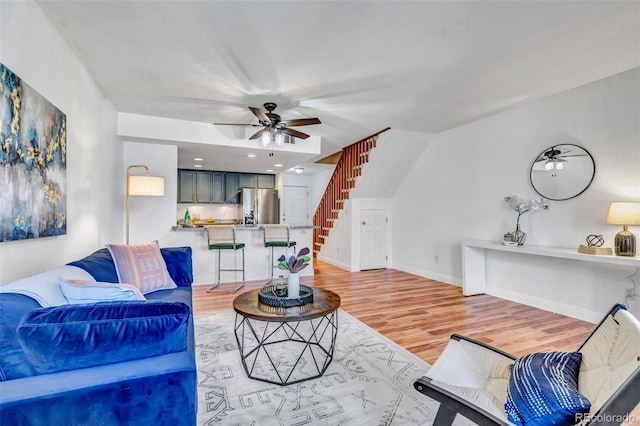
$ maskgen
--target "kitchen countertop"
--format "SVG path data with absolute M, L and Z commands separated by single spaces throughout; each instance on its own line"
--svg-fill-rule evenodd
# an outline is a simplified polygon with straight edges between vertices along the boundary
M 185 227 L 181 225 L 172 226 L 172 231 L 185 231 L 198 232 L 206 230 L 200 225 L 192 227 Z M 240 225 L 236 225 L 236 230 L 241 231 L 262 231 L 263 227 L 261 225 L 251 226 Z M 319 226 L 311 225 L 301 225 L 297 226 L 290 226 L 290 230 L 307 229 L 314 229 L 319 228 Z M 206 225 L 216 225 L 216 223 L 211 224 Z M 221 223 L 217 223 L 218 225 L 222 225 Z

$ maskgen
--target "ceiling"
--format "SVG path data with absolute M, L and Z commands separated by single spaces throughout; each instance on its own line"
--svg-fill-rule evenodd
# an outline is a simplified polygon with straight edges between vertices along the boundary
M 81 2 L 40 0 L 39 5 L 61 33 L 118 111 L 209 123 L 218 122 L 257 123 L 247 106 L 262 107 L 263 102 L 275 102 L 283 119 L 319 117 L 323 124 L 295 128 L 322 138 L 322 153 L 302 164 L 308 171 L 315 170 L 311 162 L 388 126 L 398 129 L 436 133 L 526 102 L 535 100 L 640 66 L 640 1 L 195 1 L 89 1 Z M 188 164 L 196 154 L 222 164 L 229 153 L 224 147 L 179 144 L 179 164 Z M 256 162 L 255 171 L 262 172 L 271 164 Z

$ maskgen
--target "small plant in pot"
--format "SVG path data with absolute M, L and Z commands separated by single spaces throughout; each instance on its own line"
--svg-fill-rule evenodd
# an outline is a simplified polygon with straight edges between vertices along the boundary
M 309 248 L 305 247 L 300 250 L 297 255 L 293 254 L 288 254 L 280 256 L 277 260 L 279 261 L 278 266 L 279 270 L 286 270 L 292 273 L 297 273 L 299 272 L 308 266 L 311 259 L 308 255 L 310 252 Z

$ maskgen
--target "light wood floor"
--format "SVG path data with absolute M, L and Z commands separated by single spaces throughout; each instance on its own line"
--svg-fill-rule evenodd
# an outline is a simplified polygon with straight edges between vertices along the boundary
M 468 336 L 492 345 L 516 356 L 520 356 L 533 352 L 575 350 L 593 329 L 593 324 L 487 295 L 463 297 L 461 288 L 395 270 L 376 270 L 351 273 L 314 259 L 315 267 L 315 277 L 303 277 L 300 283 L 331 290 L 341 295 L 341 308 L 422 359 L 433 365 L 446 345 L 450 335 L 456 333 Z M 207 286 L 194 286 L 193 296 L 194 312 L 198 313 L 232 309 L 232 300 L 241 292 L 262 286 L 264 282 L 247 282 L 244 288 L 234 294 L 206 293 Z M 632 413 L 640 420 L 640 405 Z
M 446 345 L 450 335 L 454 333 L 462 334 L 488 343 L 516 356 L 520 356 L 528 353 L 552 350 L 575 350 L 593 328 L 592 324 L 487 295 L 463 297 L 461 288 L 391 269 L 351 273 L 328 264 L 315 260 L 315 277 L 302 277 L 301 283 L 331 290 L 341 295 L 341 308 L 429 363 L 433 364 Z M 239 294 L 206 293 L 206 286 L 195 286 L 193 295 L 194 313 L 232 309 L 232 300 Z M 264 281 L 247 283 L 239 292 L 261 287 Z

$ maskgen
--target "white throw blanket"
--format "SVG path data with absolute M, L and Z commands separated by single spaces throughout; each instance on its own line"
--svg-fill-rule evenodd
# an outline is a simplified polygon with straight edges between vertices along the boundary
M 89 273 L 79 267 L 64 265 L 13 282 L 5 286 L 0 287 L 0 292 L 5 293 L 16 293 L 28 296 L 36 300 L 42 307 L 46 307 L 64 305 L 68 303 L 61 290 L 58 281 L 58 277 L 62 277 L 66 279 L 92 281 L 96 281 Z

